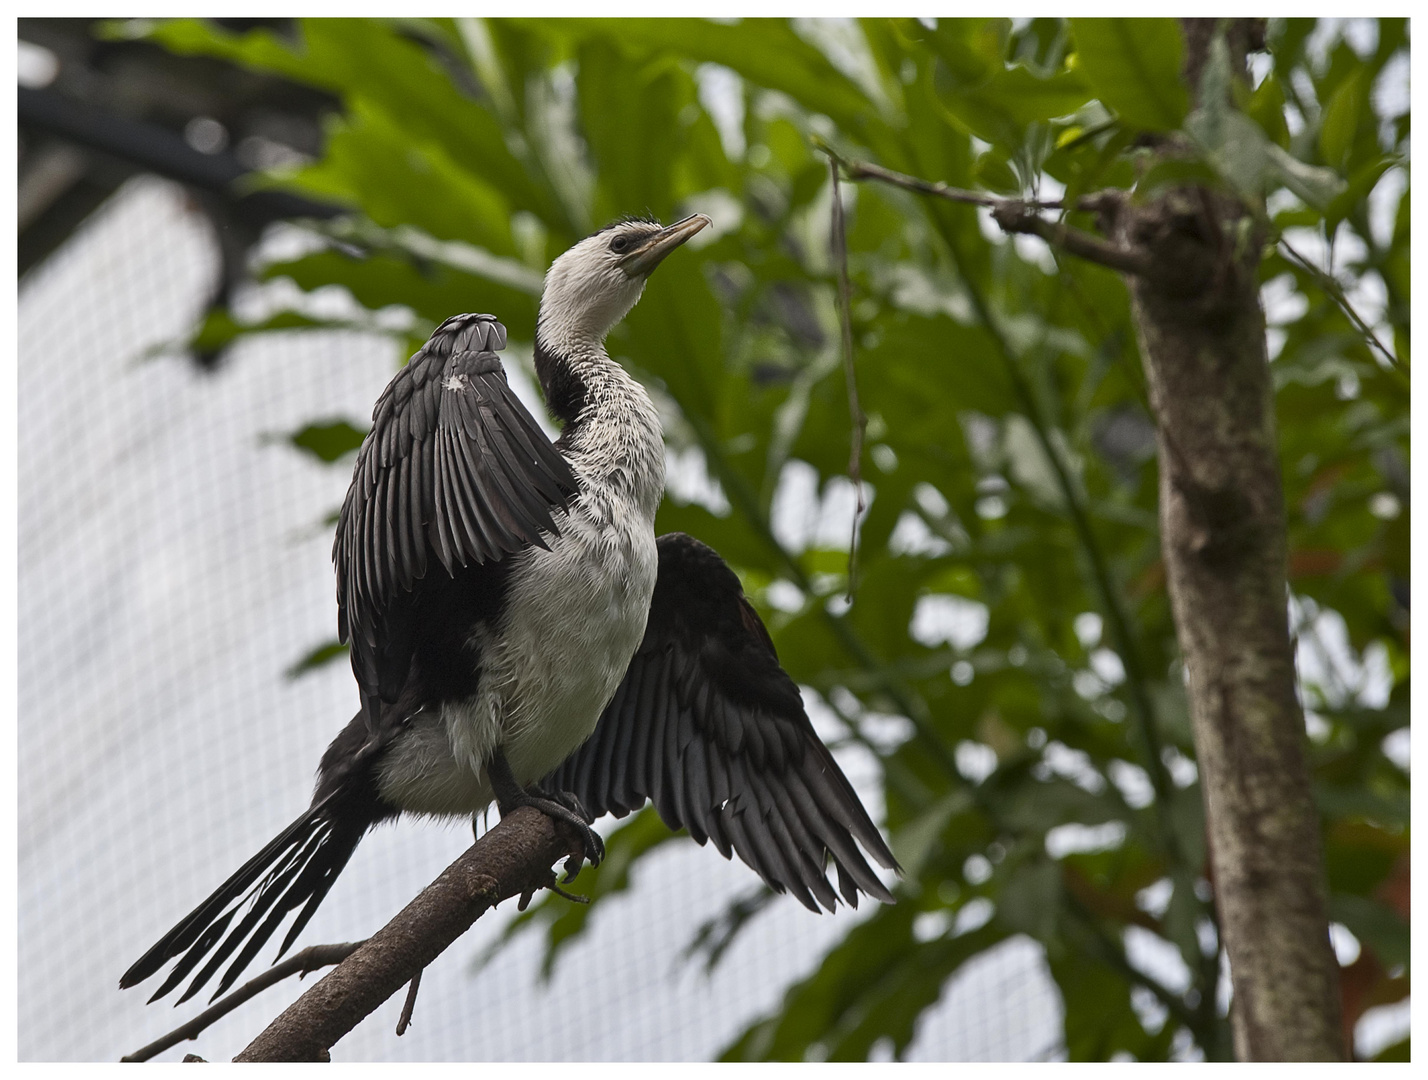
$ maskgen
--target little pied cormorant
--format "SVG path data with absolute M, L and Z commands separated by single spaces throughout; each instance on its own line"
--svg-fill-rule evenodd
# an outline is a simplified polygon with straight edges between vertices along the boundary
M 608 812 L 623 817 L 650 799 L 665 823 L 744 861 L 776 892 L 790 892 L 811 911 L 837 906 L 824 866 L 831 856 L 843 899 L 855 907 L 859 890 L 888 904 L 894 900 L 857 848 L 891 870 L 897 864 L 847 780 L 808 722 L 797 686 L 779 665 L 771 639 L 732 571 L 712 549 L 682 533 L 655 536 L 653 523 L 665 482 L 662 427 L 646 390 L 604 351 L 604 338 L 638 301 L 651 270 L 710 221 L 699 213 L 666 228 L 648 220 L 621 220 L 578 243 L 554 262 L 546 277 L 537 321 L 535 366 L 550 411 L 564 426 L 553 445 L 512 392 L 498 356 L 506 331 L 491 315 L 460 315 L 445 321 L 380 395 L 339 518 L 334 551 L 341 640 L 348 641 L 362 708 L 323 754 L 311 808 L 244 865 L 124 974 L 120 987 L 132 986 L 179 960 L 151 1000 L 166 995 L 200 966 L 180 1002 L 197 992 L 234 955 L 213 997 L 227 989 L 291 911 L 298 910 L 278 955 L 293 943 L 370 827 L 399 815 L 474 816 L 496 801 L 501 812 L 531 804 L 584 830 L 587 858 L 598 863 L 604 847 L 587 822 Z

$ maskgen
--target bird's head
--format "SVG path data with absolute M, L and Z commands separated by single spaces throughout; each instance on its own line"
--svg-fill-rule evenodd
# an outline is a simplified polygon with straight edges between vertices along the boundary
M 648 277 L 667 255 L 712 222 L 705 214 L 695 214 L 667 227 L 650 220 L 635 219 L 618 221 L 585 238 L 556 259 L 546 274 L 540 307 L 539 332 L 548 346 L 569 348 L 599 343 L 639 300 Z

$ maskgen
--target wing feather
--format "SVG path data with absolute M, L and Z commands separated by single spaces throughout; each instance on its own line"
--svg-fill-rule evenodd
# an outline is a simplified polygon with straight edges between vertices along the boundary
M 353 643 L 352 665 L 363 692 L 391 702 L 400 691 L 410 665 L 413 635 L 394 624 L 411 618 L 408 597 L 434 569 L 427 555 L 433 553 L 448 578 L 464 567 L 498 561 L 559 531 L 557 514 L 579 490 L 568 464 L 510 389 L 496 351 L 505 346 L 505 329 L 489 315 L 463 315 L 447 320 L 388 385 L 373 410 L 373 426 L 357 455 L 353 482 L 341 509 L 333 551 L 339 608 L 339 638 Z
M 777 892 L 788 892 L 812 910 L 835 908 L 839 896 L 826 876 L 830 857 L 845 901 L 855 903 L 859 891 L 887 903 L 894 897 L 871 869 L 863 851 L 886 868 L 897 869 L 896 861 L 847 780 L 813 730 L 796 685 L 780 667 L 766 628 L 743 596 L 736 576 L 710 548 L 677 532 L 659 538 L 659 572 L 644 639 L 591 738 L 545 781 L 573 791 L 590 810 L 626 814 L 648 798 L 670 828 L 685 827 L 699 844 L 709 841 L 727 858 L 736 853 Z
M 681 815 L 686 827 L 696 842 L 702 845 L 709 836 L 709 822 L 714 804 L 710 794 L 709 774 L 704 741 L 694 733 L 692 716 L 685 711 L 680 718 L 686 722 L 687 738 L 682 761 L 685 781 L 683 790 L 688 794 L 681 807 Z

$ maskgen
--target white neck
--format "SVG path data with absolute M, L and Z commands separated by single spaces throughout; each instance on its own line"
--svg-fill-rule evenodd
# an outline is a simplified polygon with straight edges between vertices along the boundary
M 566 425 L 558 445 L 584 483 L 615 490 L 634 500 L 642 514 L 652 519 L 664 489 L 665 473 L 663 433 L 657 412 L 645 388 L 608 355 L 601 341 L 587 338 L 565 352 L 557 352 L 543 320 L 537 328 L 537 366 L 549 404 Z

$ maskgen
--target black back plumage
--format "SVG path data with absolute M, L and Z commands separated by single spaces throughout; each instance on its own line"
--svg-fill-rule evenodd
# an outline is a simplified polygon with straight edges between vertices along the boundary
M 493 563 L 530 545 L 546 546 L 541 533 L 559 533 L 551 511 L 567 504 L 578 485 L 567 463 L 509 387 L 497 353 L 507 343 L 504 327 L 491 315 L 459 315 L 445 321 L 388 386 L 374 407 L 373 425 L 358 454 L 353 481 L 340 512 L 333 554 L 336 572 L 340 639 L 350 643 L 353 671 L 366 698 L 394 702 L 407 682 L 420 606 L 411 596 L 436 561 L 449 578 L 466 566 Z
M 796 684 L 779 665 L 772 641 L 733 573 L 714 550 L 683 533 L 658 537 L 658 577 L 642 644 L 590 739 L 543 782 L 547 789 L 574 792 L 591 814 L 624 816 L 651 800 L 667 826 L 687 829 L 700 845 L 710 840 L 726 858 L 734 851 L 777 892 L 789 891 L 810 910 L 833 909 L 837 898 L 825 875 L 826 860 L 831 854 L 844 900 L 856 907 L 858 890 L 887 903 L 893 899 L 858 850 L 858 843 L 882 866 L 895 870 L 896 862 L 841 770 L 813 731 Z

